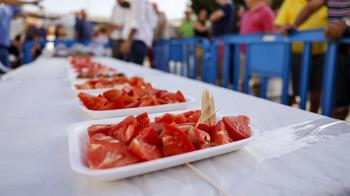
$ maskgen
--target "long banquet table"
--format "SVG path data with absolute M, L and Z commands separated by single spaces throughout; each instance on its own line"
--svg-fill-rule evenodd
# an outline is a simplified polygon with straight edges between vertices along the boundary
M 202 89 L 206 88 L 214 93 L 217 107 L 220 113 L 230 115 L 246 114 L 251 118 L 253 126 L 260 130 L 261 136 L 255 141 L 239 151 L 193 163 L 195 167 L 204 173 L 228 195 L 350 195 L 350 124 L 282 105 L 190 79 L 107 58 L 95 59 L 130 75 L 138 75 L 153 83 L 157 88 L 179 89 L 197 100 L 193 106 L 199 108 Z M 0 196 L 17 195 L 82 195 L 86 196 L 93 195 L 194 195 L 221 195 L 216 189 L 186 166 L 181 166 L 114 182 L 102 182 L 74 173 L 69 164 L 67 138 L 67 127 L 73 123 L 90 120 L 88 116 L 81 112 L 75 100 L 67 78 L 67 58 L 43 58 L 5 75 L 0 83 Z

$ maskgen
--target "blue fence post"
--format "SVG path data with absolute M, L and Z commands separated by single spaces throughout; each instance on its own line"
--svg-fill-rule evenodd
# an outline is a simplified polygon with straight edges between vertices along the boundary
M 223 77 L 223 86 L 227 88 L 228 86 L 230 75 L 229 69 L 230 61 L 230 44 L 225 41 L 225 38 L 223 43 L 224 45 L 224 52 L 223 65 L 223 69 L 222 73 Z
M 262 77 L 261 82 L 260 97 L 264 99 L 267 99 L 268 85 L 268 81 L 269 81 L 268 77 Z
M 336 66 L 338 49 L 338 44 L 334 42 L 329 42 L 328 47 L 324 68 L 324 73 L 322 93 L 321 99 L 322 103 L 321 110 L 322 108 L 322 114 L 327 116 L 331 116 L 332 112 L 333 104 L 334 81 L 334 78 L 336 70 Z
M 240 44 L 235 44 L 234 47 L 234 55 L 233 59 L 234 63 L 232 71 L 233 71 L 232 76 L 233 76 L 232 81 L 233 79 L 233 90 L 238 91 L 239 80 L 240 68 Z
M 287 105 L 288 105 L 289 93 L 289 88 L 290 64 L 291 46 L 288 42 L 287 45 L 285 42 L 284 56 L 284 60 L 282 74 L 282 79 L 283 81 L 282 88 L 281 103 Z
M 309 42 L 305 42 L 304 45 L 302 60 L 301 67 L 299 86 L 299 94 L 301 99 L 300 104 L 300 108 L 304 110 L 306 109 L 306 107 L 308 96 L 309 82 L 310 74 L 310 70 L 311 54 L 312 44 Z
M 250 60 L 251 53 L 250 48 L 251 48 L 250 46 L 252 45 L 247 45 L 246 50 L 246 57 L 245 68 L 245 72 L 243 86 L 243 92 L 247 94 L 250 94 L 250 89 L 249 82 L 251 77 L 250 72 L 251 74 L 250 68 L 250 64 L 251 58 Z

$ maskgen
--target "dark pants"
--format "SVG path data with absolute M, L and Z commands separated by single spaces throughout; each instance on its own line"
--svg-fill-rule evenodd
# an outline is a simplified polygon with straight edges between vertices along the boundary
M 125 60 L 131 62 L 132 62 L 139 65 L 143 65 L 144 60 L 147 54 L 147 47 L 145 43 L 141 41 L 133 41 L 128 55 L 127 55 Z
M 8 49 L 4 47 L 1 47 L 0 45 L 0 61 L 4 66 L 9 67 L 10 67 L 9 54 Z
M 348 107 L 350 104 L 350 46 L 348 45 L 341 45 L 339 48 L 338 61 L 336 65 L 335 87 L 334 98 L 334 107 Z
M 120 50 L 121 46 L 123 42 L 123 40 L 112 40 L 112 57 L 118 59 L 123 59 L 123 56 Z
M 310 88 L 309 88 L 311 92 L 320 92 L 322 88 L 322 78 L 323 74 L 324 58 L 324 54 L 319 54 L 321 55 L 314 55 L 311 57 L 310 74 Z M 302 58 L 302 54 L 292 53 L 291 63 L 292 67 L 292 77 L 293 91 L 293 95 L 295 96 L 299 95 L 299 87 L 300 77 Z

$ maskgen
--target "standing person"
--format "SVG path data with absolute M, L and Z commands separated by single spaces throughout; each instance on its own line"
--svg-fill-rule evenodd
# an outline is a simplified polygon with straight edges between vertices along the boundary
M 130 4 L 123 0 L 116 0 L 116 2 L 113 8 L 108 27 L 112 32 L 110 38 L 111 36 L 112 42 L 112 56 L 117 59 L 122 59 L 123 55 L 121 53 L 120 48 L 123 42 L 122 33 L 123 28 L 127 20 L 127 16 L 130 8 Z
M 79 42 L 85 44 L 91 41 L 91 40 L 93 36 L 93 24 L 92 22 L 88 20 L 87 12 L 83 9 L 77 14 L 76 18 L 75 29 L 75 39 Z
M 319 108 L 320 102 L 320 96 L 323 72 L 324 56 L 326 45 L 319 43 L 315 43 L 312 47 L 311 67 L 310 94 L 310 111 L 316 113 L 317 113 Z M 275 23 L 277 30 L 283 33 L 285 33 L 288 27 L 294 23 L 297 17 L 300 12 L 307 4 L 307 0 L 285 0 L 282 5 L 276 18 Z M 296 96 L 299 95 L 299 85 L 301 65 L 302 60 L 303 48 L 303 44 L 299 43 L 295 43 L 292 47 L 291 67 L 292 75 L 293 92 L 292 101 L 294 101 Z M 298 28 L 298 30 L 325 29 L 327 22 L 327 8 L 324 6 Z
M 210 20 L 212 23 L 212 36 L 215 37 L 221 37 L 227 34 L 229 34 L 233 32 L 234 26 L 234 15 L 235 17 L 234 10 L 234 4 L 232 4 L 231 0 L 217 0 L 215 1 L 219 4 L 219 8 L 210 15 Z
M 147 48 L 152 46 L 152 44 L 154 33 L 154 29 L 156 25 L 156 18 L 150 3 L 146 0 L 130 0 L 130 6 L 129 19 L 124 28 L 123 33 L 123 37 L 125 40 L 121 47 L 121 51 L 124 56 L 126 60 L 137 64 L 142 65 L 147 54 Z
M 21 10 L 19 6 L 21 6 L 25 4 L 31 4 L 37 6 L 39 2 L 40 1 L 33 1 L 29 2 L 17 0 L 1 0 L 0 3 L 0 63 L 5 66 L 7 67 L 11 67 L 9 59 L 9 54 L 8 50 L 10 46 L 10 37 L 11 21 L 13 17 L 19 16 L 24 17 L 28 16 L 38 18 L 42 18 L 44 17 L 34 13 L 26 13 Z
M 192 11 L 189 7 L 185 12 L 185 17 L 183 21 L 177 30 L 178 33 L 181 38 L 190 38 L 194 37 L 194 30 L 192 16 Z
M 274 32 L 274 14 L 270 7 L 269 8 L 264 0 L 245 0 L 248 9 L 243 15 L 241 20 L 240 29 L 240 34 L 248 34 L 263 33 Z M 241 62 L 240 75 L 241 82 L 243 81 L 244 71 L 245 57 L 246 47 L 242 46 Z M 260 80 L 256 77 L 252 78 L 253 83 L 252 88 L 253 86 L 253 92 L 257 97 L 260 93 Z
M 350 36 L 350 1 L 346 0 L 312 0 L 308 2 L 308 3 L 300 13 L 297 18 L 294 24 L 289 27 L 292 28 L 296 28 L 301 25 L 318 10 L 325 5 L 328 7 L 328 24 L 326 29 L 325 34 L 328 38 L 335 41 L 340 39 L 345 36 Z M 340 45 L 338 53 L 338 60 L 336 70 L 335 90 L 334 95 L 333 112 L 332 116 L 341 120 L 345 120 L 349 112 L 350 100 L 350 92 L 349 88 L 350 80 L 350 47 L 347 45 Z
M 205 9 L 201 9 L 199 12 L 197 19 L 197 20 L 194 25 L 194 32 L 196 37 L 207 38 L 209 37 L 209 27 L 207 23 L 208 18 L 208 14 L 206 10 Z

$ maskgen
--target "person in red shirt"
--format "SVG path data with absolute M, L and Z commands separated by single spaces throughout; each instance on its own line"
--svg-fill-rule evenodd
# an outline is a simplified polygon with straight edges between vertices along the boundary
M 246 5 L 249 10 L 245 11 L 242 17 L 240 25 L 240 34 L 247 34 L 266 33 L 274 31 L 274 14 L 270 7 L 267 5 L 265 0 L 245 0 Z M 241 55 L 240 78 L 240 83 L 244 82 L 243 81 L 244 74 L 245 56 L 246 47 L 242 45 L 241 50 L 242 54 Z M 260 83 L 258 78 L 253 77 L 253 93 L 258 96 L 260 93 Z
M 274 30 L 274 14 L 270 7 L 267 6 L 264 0 L 245 0 L 245 2 L 248 8 L 248 10 L 243 14 L 241 22 L 240 34 L 249 34 L 260 33 L 273 32 Z

